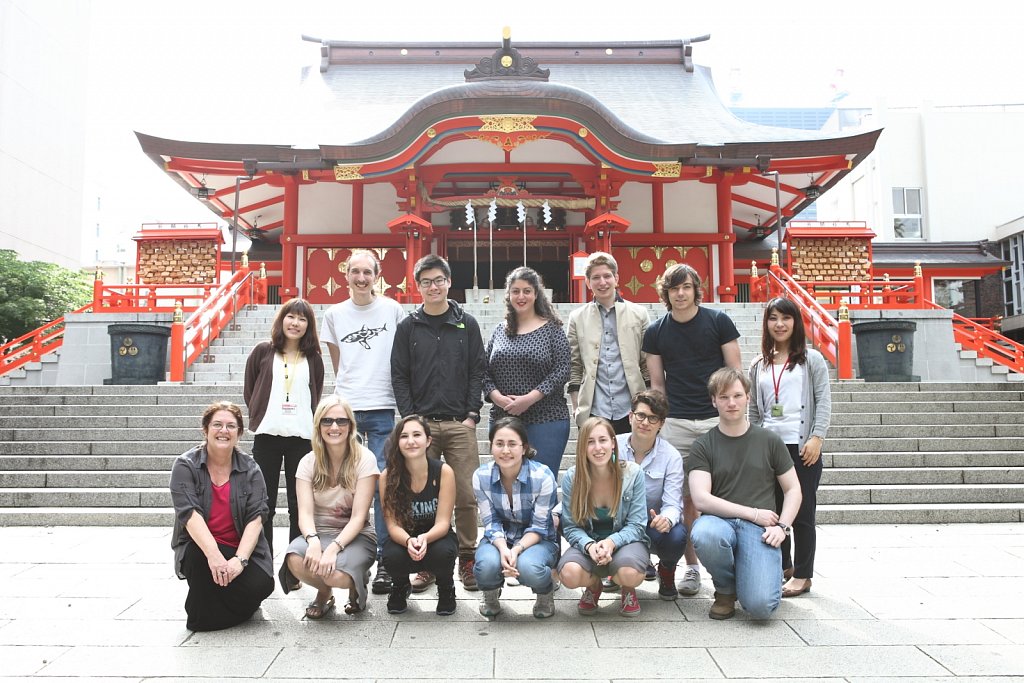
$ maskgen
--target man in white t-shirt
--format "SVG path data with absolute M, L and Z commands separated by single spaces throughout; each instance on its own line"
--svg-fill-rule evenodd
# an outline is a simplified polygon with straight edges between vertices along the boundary
M 391 381 L 391 354 L 396 327 L 406 314 L 399 303 L 374 291 L 380 272 L 380 264 L 374 252 L 359 249 L 353 251 L 346 263 L 346 276 L 351 298 L 329 308 L 325 314 L 321 329 L 321 339 L 328 347 L 336 377 L 335 393 L 344 397 L 353 408 L 359 432 L 365 445 L 376 455 L 378 469 L 385 469 L 384 444 L 394 426 L 396 404 Z M 377 570 L 372 586 L 373 594 L 387 594 L 391 587 L 391 580 L 380 560 L 382 547 L 387 534 L 377 492 L 374 503 L 374 519 L 378 545 Z

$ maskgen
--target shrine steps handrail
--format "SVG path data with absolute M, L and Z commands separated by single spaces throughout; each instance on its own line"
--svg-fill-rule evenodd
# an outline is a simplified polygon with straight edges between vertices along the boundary
M 7 343 L 0 346 L 0 377 L 31 362 L 39 362 L 43 356 L 57 350 L 63 345 L 65 325 L 65 315 L 53 320 Z M 71 312 L 76 313 L 90 312 L 94 306 L 91 302 Z
M 983 323 L 952 313 L 954 341 L 964 349 L 976 351 L 979 357 L 988 359 L 1024 376 L 1024 346 L 989 328 Z M 932 301 L 924 299 L 931 308 L 949 310 Z

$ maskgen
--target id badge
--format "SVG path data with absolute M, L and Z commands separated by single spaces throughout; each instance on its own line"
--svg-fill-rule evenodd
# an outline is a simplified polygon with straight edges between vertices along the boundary
M 297 415 L 298 407 L 297 403 L 283 402 L 281 405 L 281 413 L 286 416 L 292 416 Z
M 783 404 L 773 404 L 770 409 L 771 413 L 771 417 L 775 418 L 779 418 L 783 417 Z

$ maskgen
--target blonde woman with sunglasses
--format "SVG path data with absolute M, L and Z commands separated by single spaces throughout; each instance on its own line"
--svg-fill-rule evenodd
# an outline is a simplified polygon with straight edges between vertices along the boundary
M 365 608 L 370 568 L 375 561 L 376 537 L 369 514 L 379 474 L 375 456 L 358 442 L 353 410 L 341 397 L 331 394 L 321 401 L 314 416 L 313 450 L 300 461 L 296 474 L 296 485 L 300 535 L 289 544 L 280 577 L 283 590 L 287 593 L 295 578 L 316 589 L 317 594 L 304 611 L 308 619 L 321 619 L 335 607 L 334 588 L 348 588 L 348 600 L 344 608 L 345 614 L 356 614 Z

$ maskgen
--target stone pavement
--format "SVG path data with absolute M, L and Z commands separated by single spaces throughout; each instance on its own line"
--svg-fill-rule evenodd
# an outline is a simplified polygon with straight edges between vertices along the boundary
M 30 678 L 77 681 L 342 679 L 346 680 L 653 681 L 755 679 L 761 681 L 945 681 L 968 676 L 973 681 L 1024 681 L 1024 524 L 834 526 L 820 527 L 818 564 L 812 593 L 784 601 L 773 620 L 760 623 L 747 620 L 741 610 L 733 621 L 713 622 L 705 616 L 711 600 L 709 579 L 699 596 L 671 602 L 658 601 L 653 582 L 641 588 L 642 616 L 628 621 L 617 614 L 617 600 L 604 599 L 599 614 L 583 619 L 574 610 L 579 591 L 563 589 L 556 593 L 557 615 L 546 621 L 532 619 L 528 588 L 505 589 L 504 613 L 490 623 L 476 612 L 477 596 L 459 589 L 459 611 L 447 619 L 434 615 L 434 590 L 415 597 L 410 612 L 397 618 L 386 614 L 383 597 L 372 597 L 367 611 L 354 617 L 335 614 L 321 623 L 301 619 L 310 588 L 286 597 L 277 590 L 251 622 L 220 633 L 191 633 L 185 629 L 182 607 L 186 586 L 172 575 L 168 528 L 0 528 L 0 682 Z

